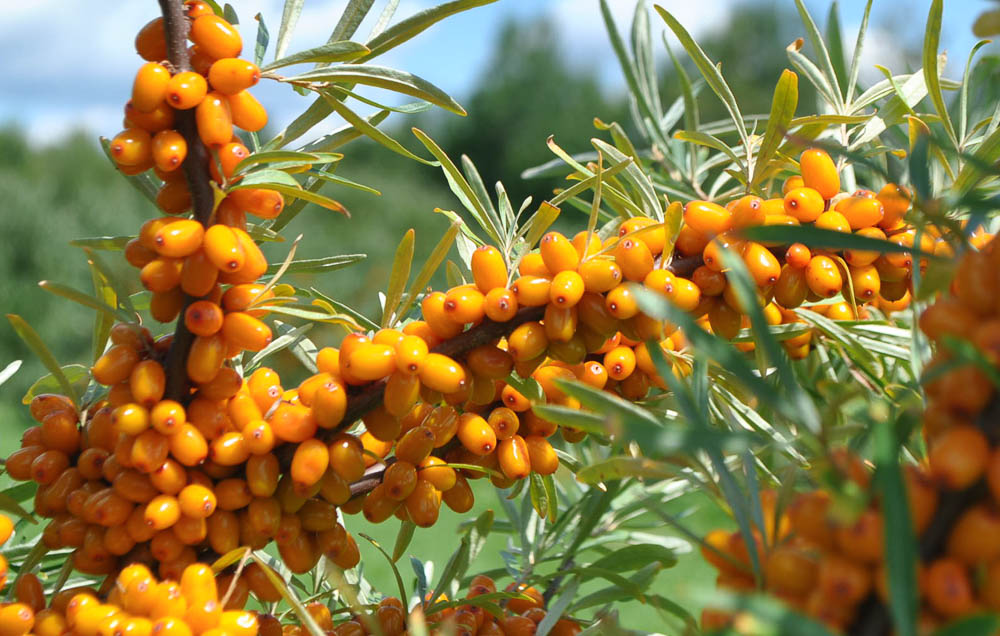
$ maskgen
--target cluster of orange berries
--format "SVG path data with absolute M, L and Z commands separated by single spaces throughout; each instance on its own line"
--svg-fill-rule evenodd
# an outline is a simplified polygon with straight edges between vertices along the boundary
M 200 339 L 198 348 L 211 362 L 194 381 L 204 382 L 211 369 L 221 366 L 221 354 L 242 350 L 259 350 L 271 340 L 270 329 L 245 309 L 254 299 L 253 283 L 267 271 L 267 261 L 246 230 L 246 214 L 272 220 L 284 209 L 283 195 L 270 189 L 231 189 L 217 207 L 210 226 L 186 217 L 193 203 L 182 166 L 188 155 L 187 140 L 173 127 L 176 111 L 194 110 L 199 137 L 212 156 L 208 166 L 210 177 L 223 187 L 240 181 L 233 171 L 251 153 L 234 133 L 234 127 L 257 132 L 267 121 L 266 109 L 246 90 L 257 83 L 261 73 L 255 64 L 238 58 L 243 42 L 233 26 L 213 13 L 209 5 L 199 0 L 185 2 L 193 45 L 189 51 L 193 71 L 170 72 L 162 17 L 149 22 L 136 37 L 136 50 L 147 61 L 136 75 L 131 99 L 126 106 L 125 130 L 110 141 L 110 155 L 125 174 L 138 174 L 152 169 L 163 183 L 157 195 L 157 205 L 167 216 L 148 220 L 125 248 L 126 261 L 140 269 L 140 281 L 152 294 L 150 312 L 159 322 L 172 322 L 184 309 L 187 327 Z M 225 302 L 220 284 L 238 288 Z M 185 306 L 185 296 L 202 300 Z
M 495 616 L 478 605 L 468 604 L 437 611 L 424 617 L 431 629 L 430 633 L 435 636 L 449 634 L 456 636 L 533 636 L 536 632 L 537 626 L 547 615 L 542 595 L 533 587 L 514 582 L 503 590 L 512 596 L 497 602 L 503 606 L 501 616 Z M 363 636 L 378 632 L 386 636 L 399 636 L 406 633 L 408 620 L 405 605 L 396 597 L 386 597 L 379 602 L 370 614 L 356 615 L 341 623 L 335 625 L 329 608 L 321 603 L 310 603 L 306 608 L 319 627 L 332 636 Z M 469 583 L 466 599 L 497 592 L 497 586 L 491 577 L 476 574 Z M 580 624 L 570 618 L 560 617 L 548 632 L 556 636 L 572 636 L 582 631 Z M 284 625 L 283 636 L 308 636 L 306 629 L 295 625 Z M 429 593 L 426 599 L 410 610 L 410 615 L 428 610 L 432 605 Z M 261 636 L 272 636 L 268 631 L 272 626 L 262 623 Z M 448 602 L 447 596 L 443 594 L 436 602 Z M 273 636 L 279 633 L 276 629 Z
M 824 150 L 808 148 L 800 157 L 801 173 L 785 180 L 782 197 L 764 199 L 750 194 L 730 202 L 724 207 L 708 201 L 692 201 L 685 206 L 684 223 L 675 242 L 678 254 L 691 257 L 701 256 L 702 263 L 691 275 L 691 280 L 702 296 L 692 310 L 714 333 L 730 339 L 749 323 L 725 275 L 721 251 L 727 248 L 740 254 L 759 290 L 761 304 L 766 307 L 765 315 L 772 324 L 802 321 L 791 310 L 807 303 L 817 303 L 807 307 L 835 320 L 854 320 L 867 317 L 866 305 L 873 305 L 887 314 L 903 309 L 910 304 L 914 257 L 909 253 L 885 253 L 853 249 L 839 250 L 811 249 L 799 242 L 785 247 L 742 240 L 740 231 L 753 226 L 810 226 L 914 247 L 918 232 L 902 220 L 911 203 L 908 190 L 890 182 L 877 193 L 863 189 L 852 193 L 842 192 L 837 166 Z M 951 246 L 937 233 L 923 233 L 919 247 L 926 253 L 951 254 Z M 806 357 L 812 333 L 808 331 L 782 342 L 792 358 Z M 981 232 L 972 238 L 974 244 L 983 245 L 991 236 Z M 842 293 L 845 299 L 828 305 L 821 302 Z M 856 305 L 849 303 L 848 286 L 852 289 Z M 753 345 L 740 343 L 740 348 L 749 349 Z M 918 266 L 927 266 L 924 258 Z
M 980 611 L 1000 609 L 1000 450 L 994 447 L 975 420 L 994 399 L 995 388 L 983 369 L 967 361 L 945 367 L 953 358 L 947 350 L 947 336 L 970 341 L 994 365 L 1000 364 L 1000 321 L 994 296 L 998 283 L 995 240 L 961 256 L 950 290 L 922 313 L 920 327 L 940 348 L 928 368 L 925 388 L 928 398 L 923 417 L 923 433 L 929 449 L 925 465 L 906 465 L 905 480 L 911 517 L 916 536 L 921 536 L 931 523 L 940 500 L 984 483 L 982 499 L 974 500 L 957 518 L 949 530 L 938 553 L 918 565 L 918 585 L 921 601 L 920 627 L 928 633 L 948 622 Z M 856 621 L 858 606 L 874 593 L 882 603 L 889 603 L 885 561 L 883 517 L 877 500 L 855 515 L 835 512 L 834 496 L 822 489 L 798 495 L 766 533 L 755 532 L 756 549 L 761 556 L 763 588 L 800 610 L 842 631 Z M 706 536 L 702 554 L 720 573 L 716 584 L 730 589 L 755 590 L 748 549 L 740 533 L 717 530 Z M 834 456 L 845 476 L 866 492 L 871 476 L 865 464 L 843 452 Z M 708 608 L 701 619 L 708 629 L 730 625 L 734 616 Z M 775 518 L 774 494 L 766 492 L 762 498 L 765 521 Z
M 126 566 L 115 578 L 109 578 L 102 595 L 89 588 L 74 588 L 58 591 L 47 608 L 41 594 L 28 599 L 18 590 L 18 602 L 0 609 L 0 633 L 4 636 L 62 636 L 69 633 L 78 636 L 124 636 L 130 634 L 165 636 L 257 636 L 259 619 L 255 613 L 233 608 L 232 602 L 222 603 L 228 588 L 218 583 L 210 567 L 201 563 L 184 568 L 177 580 L 159 580 L 143 565 Z M 34 578 L 29 573 L 21 578 Z

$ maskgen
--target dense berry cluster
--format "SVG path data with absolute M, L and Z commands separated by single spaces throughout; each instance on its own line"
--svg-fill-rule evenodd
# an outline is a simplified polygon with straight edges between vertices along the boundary
M 998 364 L 998 308 L 995 304 L 997 243 L 991 240 L 978 251 L 969 251 L 960 258 L 950 290 L 922 313 L 919 326 L 938 346 L 938 352 L 928 368 L 922 431 L 929 448 L 926 464 L 906 466 L 904 476 L 914 533 L 923 539 L 943 500 L 967 492 L 970 502 L 947 528 L 941 546 L 921 542 L 924 559 L 918 565 L 918 584 L 921 602 L 921 629 L 928 633 L 956 619 L 981 611 L 1000 609 L 1000 455 L 980 426 L 979 418 L 995 397 L 995 387 L 983 369 L 966 361 L 956 361 L 949 349 L 948 336 L 973 342 L 991 365 Z M 765 531 L 755 530 L 756 548 L 761 560 L 763 589 L 834 628 L 846 631 L 857 618 L 860 606 L 872 595 L 889 604 L 882 506 L 877 499 L 855 515 L 836 510 L 831 492 L 817 490 L 797 495 L 777 518 L 775 492 L 765 492 L 761 498 L 765 521 L 774 520 Z M 706 535 L 702 555 L 720 572 L 716 584 L 730 590 L 756 589 L 748 548 L 740 532 L 717 530 Z M 867 492 L 871 476 L 868 466 L 845 451 L 834 455 L 845 477 Z M 706 629 L 731 625 L 733 615 L 709 609 L 701 617 Z
M 207 565 L 197 564 L 185 567 L 178 580 L 158 580 L 142 565 L 129 565 L 110 581 L 100 599 L 98 593 L 88 588 L 72 588 L 59 591 L 47 607 L 40 586 L 32 574 L 24 574 L 20 580 L 33 579 L 38 591 L 32 593 L 16 589 L 17 602 L 0 609 L 0 633 L 4 636 L 62 636 L 69 633 L 78 636 L 124 636 L 128 635 L 187 636 L 202 634 L 209 636 L 256 636 L 258 632 L 258 616 L 254 613 L 231 608 L 231 604 L 223 603 L 228 588 L 217 584 L 216 577 Z

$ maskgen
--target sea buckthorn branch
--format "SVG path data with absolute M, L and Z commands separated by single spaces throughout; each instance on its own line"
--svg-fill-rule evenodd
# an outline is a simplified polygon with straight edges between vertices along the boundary
M 430 352 L 439 353 L 455 359 L 464 357 L 469 351 L 508 335 L 516 328 L 524 323 L 538 320 L 544 315 L 544 307 L 528 307 L 520 310 L 514 318 L 506 322 L 497 322 L 487 319 L 463 333 L 432 348 Z M 365 414 L 382 404 L 387 381 L 383 380 L 367 386 L 360 392 L 350 398 L 343 421 L 348 426 L 359 419 Z M 332 429 L 320 433 L 328 441 L 338 433 L 340 429 Z
M 209 166 L 210 156 L 198 133 L 194 109 L 175 111 L 175 127 L 187 143 L 187 155 L 181 167 L 184 172 L 190 194 L 194 218 L 207 228 L 210 222 L 214 206 L 214 195 L 210 180 Z M 188 394 L 189 382 L 185 364 L 195 337 L 182 318 L 177 321 L 174 337 L 165 360 L 166 381 L 165 398 L 181 401 Z M 182 0 L 159 0 L 164 22 L 169 61 L 177 72 L 191 70 L 187 41 L 190 26 Z M 181 312 L 182 317 L 189 306 L 198 299 L 185 294 Z

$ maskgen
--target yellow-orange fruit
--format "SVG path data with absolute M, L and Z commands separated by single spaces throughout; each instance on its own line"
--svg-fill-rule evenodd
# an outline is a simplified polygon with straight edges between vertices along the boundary
M 475 284 L 484 295 L 493 289 L 506 287 L 507 281 L 507 268 L 502 254 L 496 247 L 485 245 L 474 250 L 471 259 L 471 268 Z
M 496 449 L 497 441 L 496 436 L 492 428 L 485 419 L 473 413 L 466 413 L 459 417 L 458 423 L 457 436 L 465 448 L 476 455 L 486 455 L 491 453 Z
M 267 124 L 268 116 L 264 107 L 248 91 L 244 90 L 234 94 L 226 96 L 228 103 L 233 125 L 249 132 L 256 132 L 262 129 Z
M 817 191 L 825 199 L 830 199 L 840 192 L 840 180 L 835 163 L 823 149 L 806 149 L 800 157 L 800 167 L 804 185 Z
M 167 49 L 164 22 L 162 17 L 157 17 L 146 24 L 140 29 L 135 38 L 135 47 L 137 52 L 143 59 L 151 61 L 159 61 L 167 59 Z
M 248 188 L 240 188 L 230 191 L 227 195 L 227 200 L 231 200 L 238 208 L 249 214 L 266 219 L 276 218 L 283 211 L 284 200 L 281 194 L 272 190 Z
M 136 75 L 133 85 L 131 102 L 137 110 L 148 113 L 154 109 L 165 99 L 167 87 L 170 77 L 170 73 L 167 68 L 156 62 L 149 62 L 142 65 Z
M 443 306 L 446 316 L 454 322 L 459 324 L 474 323 L 480 322 L 485 314 L 485 297 L 478 289 L 470 285 L 462 285 L 449 290 L 446 294 Z
M 852 196 L 839 201 L 835 207 L 836 211 L 844 215 L 852 230 L 876 226 L 881 222 L 884 216 L 884 209 L 882 204 L 878 199 L 865 196 Z
M 532 471 L 544 475 L 554 473 L 558 467 L 559 463 L 559 459 L 549 441 L 544 437 L 533 435 L 529 435 L 524 438 L 527 447 L 530 464 Z
M 199 50 L 211 58 L 218 60 L 225 58 L 236 58 L 242 50 L 242 40 L 238 32 L 229 22 L 212 14 L 207 14 L 194 19 L 191 25 L 189 37 Z
M 785 213 L 803 223 L 816 221 L 824 211 L 825 207 L 824 197 L 816 190 L 810 187 L 800 187 L 791 190 L 785 194 L 783 201 Z
M 705 238 L 710 238 L 716 235 L 726 232 L 732 228 L 732 213 L 727 209 L 712 202 L 695 200 L 686 204 L 683 216 L 685 225 L 691 227 L 693 231 Z
M 176 74 L 170 78 L 165 91 L 166 101 L 173 109 L 184 110 L 195 108 L 205 99 L 207 92 L 207 83 L 203 76 L 195 72 L 185 71 Z
M 234 117 L 230 110 L 230 104 L 226 96 L 221 93 L 214 91 L 205 96 L 196 107 L 196 119 L 199 136 L 204 144 L 209 147 L 220 147 L 230 142 L 233 136 Z
M 990 449 L 989 443 L 984 434 L 977 428 L 971 425 L 962 425 L 942 432 L 934 441 L 929 450 L 929 461 L 933 476 L 947 488 L 955 490 L 963 489 L 975 483 L 985 472 L 989 457 Z
M 806 283 L 812 292 L 824 298 L 829 298 L 840 292 L 843 284 L 843 279 L 838 265 L 832 258 L 822 255 L 818 255 L 813 257 L 805 269 L 805 277 Z
M 211 66 L 208 75 L 208 80 L 214 90 L 229 95 L 236 93 L 256 85 L 260 78 L 260 69 L 252 62 L 235 57 L 230 57 L 216 60 Z

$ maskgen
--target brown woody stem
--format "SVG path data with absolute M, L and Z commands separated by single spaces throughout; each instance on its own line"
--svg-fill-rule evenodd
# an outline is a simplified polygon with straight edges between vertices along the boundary
M 207 228 L 211 220 L 214 207 L 214 193 L 211 185 L 209 171 L 210 153 L 200 139 L 193 109 L 175 111 L 175 128 L 184 138 L 187 144 L 187 154 L 181 168 L 184 172 L 191 197 L 194 218 Z M 186 370 L 186 360 L 195 336 L 186 328 L 183 317 L 187 307 L 198 298 L 185 295 L 172 342 L 165 361 L 166 383 L 165 398 L 186 402 L 190 387 Z M 187 44 L 189 21 L 185 13 L 182 0 L 159 0 L 164 22 L 169 61 L 175 72 L 191 70 Z

